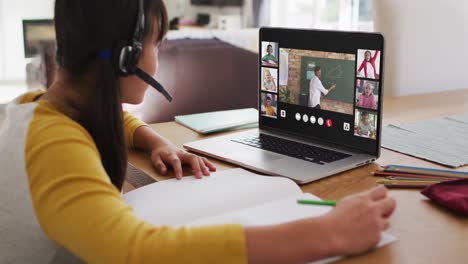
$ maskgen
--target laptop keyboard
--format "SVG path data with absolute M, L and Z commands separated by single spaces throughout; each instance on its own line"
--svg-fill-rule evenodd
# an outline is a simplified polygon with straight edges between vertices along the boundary
M 263 134 L 254 134 L 254 135 L 242 137 L 243 138 L 233 139 L 232 141 L 254 147 L 270 151 L 319 164 L 331 163 L 351 156 L 351 155 L 346 154 L 310 145 L 303 144 L 293 141 L 271 136 Z

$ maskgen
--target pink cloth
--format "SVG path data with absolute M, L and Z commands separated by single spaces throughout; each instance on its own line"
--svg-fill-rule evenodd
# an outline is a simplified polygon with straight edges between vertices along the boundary
M 421 193 L 430 199 L 434 202 L 456 213 L 466 216 L 468 216 L 468 179 L 459 180 L 444 182 L 426 187 Z
M 362 94 L 361 94 L 359 98 L 359 101 L 358 106 L 360 107 L 372 109 L 376 109 L 376 104 L 374 95 L 366 96 Z

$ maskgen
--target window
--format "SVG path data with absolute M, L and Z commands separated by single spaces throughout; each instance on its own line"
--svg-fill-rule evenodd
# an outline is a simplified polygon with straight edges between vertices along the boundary
M 282 0 L 266 0 L 270 2 L 270 26 L 283 27 L 308 28 L 354 30 L 373 31 L 372 0 L 290 0 L 286 1 Z

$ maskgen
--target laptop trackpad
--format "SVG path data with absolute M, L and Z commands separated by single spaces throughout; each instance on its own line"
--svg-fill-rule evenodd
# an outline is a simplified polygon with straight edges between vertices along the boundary
M 260 151 L 251 151 L 253 152 L 243 153 L 237 153 L 233 156 L 233 160 L 241 161 L 245 161 L 247 163 L 254 164 L 267 162 L 271 162 L 276 160 L 283 159 L 284 157 L 277 155 Z

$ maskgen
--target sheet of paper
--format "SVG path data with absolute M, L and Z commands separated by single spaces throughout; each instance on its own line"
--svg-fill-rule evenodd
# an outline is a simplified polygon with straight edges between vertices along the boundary
M 283 177 L 261 176 L 239 168 L 220 171 L 202 179 L 196 179 L 192 177 L 186 177 L 180 181 L 174 179 L 151 184 L 125 194 L 123 198 L 134 210 L 140 218 L 155 225 L 181 225 L 203 217 L 214 216 L 265 203 L 293 195 L 300 195 L 302 191 L 296 183 Z
M 389 125 L 384 127 L 382 135 L 382 146 L 396 151 L 451 167 L 460 167 L 468 164 L 468 116 L 455 116 L 431 120 L 421 121 L 414 123 L 398 125 Z
M 460 122 L 463 123 L 468 124 L 468 115 L 456 115 L 458 116 L 453 116 L 447 117 L 447 119 Z

